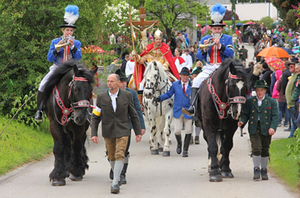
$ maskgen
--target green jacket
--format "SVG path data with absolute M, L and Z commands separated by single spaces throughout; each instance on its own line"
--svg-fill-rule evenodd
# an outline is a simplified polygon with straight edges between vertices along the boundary
M 300 80 L 300 74 L 298 74 L 294 82 L 293 98 L 294 101 L 298 101 L 299 100 L 300 88 L 300 84 L 296 81 L 298 81 L 299 78 Z
M 245 125 L 249 119 L 248 128 L 248 132 L 251 134 L 255 134 L 257 130 L 258 121 L 258 117 L 260 117 L 260 121 L 261 133 L 266 136 L 269 135 L 268 131 L 270 127 L 271 128 L 272 128 L 276 131 L 278 123 L 278 111 L 277 104 L 276 100 L 270 97 L 265 95 L 265 97 L 262 102 L 261 107 L 258 106 L 258 101 L 256 97 L 256 96 L 251 97 L 246 100 L 246 104 L 244 105 L 241 120 Z
M 290 108 L 290 107 L 294 107 L 293 93 L 294 89 L 294 83 L 297 76 L 295 73 L 290 77 L 290 78 L 286 87 L 285 94 L 287 103 L 287 107 Z

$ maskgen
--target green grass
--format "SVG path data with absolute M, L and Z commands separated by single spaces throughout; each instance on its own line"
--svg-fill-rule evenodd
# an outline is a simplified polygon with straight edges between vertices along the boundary
M 42 123 L 42 125 L 38 128 L 29 127 L 15 121 L 12 121 L 5 130 L 0 137 L 0 176 L 18 167 L 19 166 L 32 161 L 39 160 L 43 159 L 47 154 L 51 153 L 53 145 L 53 140 L 49 130 L 49 125 L 47 121 Z M 5 117 L 0 116 L 0 134 L 4 128 L 9 121 L 10 120 L 3 118 Z
M 295 143 L 296 139 L 294 138 L 290 138 L 288 139 L 281 139 L 272 141 L 270 148 L 270 152 L 271 160 L 269 164 L 269 169 L 273 172 L 280 178 L 290 187 L 295 190 L 295 191 L 300 190 L 299 187 L 297 187 L 299 180 L 298 174 L 299 168 L 295 159 L 293 156 L 288 156 L 288 152 L 289 150 L 288 146 L 294 143 Z

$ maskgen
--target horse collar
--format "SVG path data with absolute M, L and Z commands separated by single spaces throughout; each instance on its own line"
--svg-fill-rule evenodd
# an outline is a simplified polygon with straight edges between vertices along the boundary
M 218 107 L 216 105 L 216 109 L 218 113 L 218 115 L 221 120 L 224 119 L 225 115 L 225 109 L 230 105 L 227 101 L 226 103 L 221 101 L 221 100 L 217 94 L 213 85 L 211 82 L 211 77 L 209 77 L 207 81 L 208 89 L 213 99 L 215 106 L 217 103 Z
M 59 92 L 56 85 L 55 84 L 55 88 L 53 90 L 53 95 L 55 99 L 56 103 L 58 106 L 62 111 L 62 116 L 59 123 L 62 125 L 65 125 L 67 123 L 69 115 L 73 112 L 73 107 L 67 108 L 65 106 L 63 101 L 60 96 Z M 55 111 L 54 114 L 56 115 Z

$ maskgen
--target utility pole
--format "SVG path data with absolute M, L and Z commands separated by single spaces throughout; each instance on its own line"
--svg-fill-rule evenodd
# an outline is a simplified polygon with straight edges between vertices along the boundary
M 232 4 L 232 30 L 234 34 L 235 32 L 236 24 L 235 26 L 236 17 L 235 19 L 236 14 L 234 13 L 236 13 L 236 9 L 235 6 L 236 2 L 235 1 L 237 0 L 230 0 Z

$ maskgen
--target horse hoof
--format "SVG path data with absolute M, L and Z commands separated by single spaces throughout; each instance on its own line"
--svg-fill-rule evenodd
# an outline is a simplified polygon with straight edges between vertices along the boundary
M 209 181 L 212 182 L 220 182 L 224 179 L 222 179 L 222 175 L 220 174 L 218 175 L 210 175 Z
M 163 151 L 163 152 L 162 156 L 165 157 L 171 156 L 170 155 L 170 151 Z
M 61 180 L 55 179 L 53 179 L 52 182 L 52 186 L 62 186 L 66 185 L 65 179 L 59 179 Z
M 163 152 L 163 148 L 158 148 L 159 153 L 160 152 Z
M 151 155 L 159 155 L 158 149 L 154 149 L 156 150 L 151 150 Z
M 230 172 L 221 172 L 222 178 L 234 178 L 234 175 Z
M 77 177 L 70 173 L 69 178 L 70 179 L 73 181 L 80 181 L 84 178 L 81 176 L 77 176 Z

